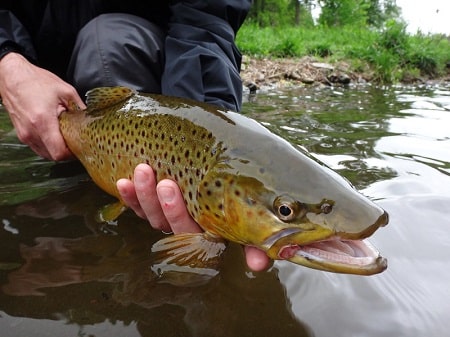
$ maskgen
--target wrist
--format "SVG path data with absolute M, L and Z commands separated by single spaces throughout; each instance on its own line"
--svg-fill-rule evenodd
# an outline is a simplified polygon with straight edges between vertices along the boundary
M 20 47 L 19 47 L 13 43 L 4 42 L 0 47 L 0 61 L 7 55 L 11 53 L 20 53 Z
M 0 60 L 0 101 L 2 98 L 3 94 L 5 94 L 6 87 L 8 87 L 8 83 L 11 84 L 16 77 L 18 70 L 23 69 L 24 65 L 24 60 L 26 63 L 26 59 L 21 54 L 14 52 L 10 52 L 2 56 Z
M 21 54 L 16 52 L 10 51 L 2 56 L 0 59 L 0 79 L 9 71 L 13 71 L 17 67 L 21 65 L 23 65 L 23 61 L 26 61 L 26 58 Z

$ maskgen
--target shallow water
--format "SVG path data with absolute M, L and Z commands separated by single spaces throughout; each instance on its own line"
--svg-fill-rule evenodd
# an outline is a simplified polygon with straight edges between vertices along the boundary
M 389 267 L 383 274 L 367 277 L 335 274 L 317 271 L 279 261 L 266 273 L 251 273 L 246 269 L 240 247 L 234 246 L 228 251 L 220 274 L 209 282 L 180 286 L 174 278 L 169 283 L 156 281 L 149 268 L 150 263 L 149 246 L 162 236 L 128 211 L 114 224 L 100 224 L 95 221 L 96 209 L 113 200 L 93 185 L 80 167 L 71 163 L 54 164 L 38 158 L 15 138 L 5 113 L 0 112 L 0 323 L 3 336 L 342 336 L 445 336 L 450 328 L 450 221 L 447 213 L 450 200 L 450 86 L 394 87 L 368 87 L 361 88 L 299 88 L 279 91 L 273 90 L 249 97 L 243 111 L 293 143 L 306 148 L 314 155 L 346 177 L 363 193 L 381 205 L 390 215 L 390 224 L 375 233 L 371 241 L 389 261 Z

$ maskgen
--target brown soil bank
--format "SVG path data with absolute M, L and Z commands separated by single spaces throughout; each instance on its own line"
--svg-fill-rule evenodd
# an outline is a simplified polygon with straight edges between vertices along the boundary
M 360 72 L 353 71 L 350 65 L 343 61 L 334 64 L 324 63 L 312 57 L 305 57 L 298 59 L 276 59 L 266 58 L 260 59 L 244 56 L 242 64 L 241 76 L 244 84 L 252 91 L 264 86 L 279 86 L 299 85 L 303 84 L 308 85 L 320 84 L 331 85 L 342 85 L 372 82 L 374 78 L 374 74 L 370 69 Z M 435 79 L 416 77 L 404 78 L 403 83 L 409 83 L 450 82 L 450 71 L 444 78 Z

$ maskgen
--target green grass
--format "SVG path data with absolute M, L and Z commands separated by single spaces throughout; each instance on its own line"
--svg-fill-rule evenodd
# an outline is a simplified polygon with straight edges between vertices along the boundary
M 353 66 L 355 71 L 369 68 L 374 74 L 373 80 L 382 83 L 392 83 L 400 81 L 409 75 L 417 75 L 435 78 L 446 75 L 450 61 L 450 38 L 442 35 L 410 35 L 405 32 L 405 26 L 393 21 L 387 23 L 386 28 L 382 31 L 371 30 L 367 28 L 344 27 L 340 28 L 314 27 L 310 28 L 296 27 L 262 27 L 249 23 L 244 25 L 239 32 L 236 41 L 243 54 L 259 57 L 272 57 L 276 58 L 314 56 L 324 61 L 329 62 L 345 61 Z

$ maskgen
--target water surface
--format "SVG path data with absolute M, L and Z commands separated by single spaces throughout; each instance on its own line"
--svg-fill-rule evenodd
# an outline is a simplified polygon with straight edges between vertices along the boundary
M 450 87 L 443 85 L 413 87 L 299 88 L 272 90 L 249 97 L 243 111 L 294 144 L 303 147 L 351 181 L 360 191 L 381 205 L 390 215 L 390 224 L 376 232 L 371 240 L 389 261 L 388 270 L 376 276 L 366 277 L 326 273 L 279 261 L 267 272 L 253 273 L 246 269 L 241 248 L 235 245 L 228 251 L 220 274 L 210 281 L 179 285 L 185 280 L 156 280 L 149 267 L 151 244 L 163 236 L 128 211 L 116 223 L 100 224 L 94 221 L 97 209 L 113 200 L 94 185 L 79 166 L 73 163 L 53 163 L 40 159 L 16 140 L 6 114 L 0 110 L 0 312 L 1 336 L 351 336 L 445 336 L 450 328 L 450 221 L 448 215 L 450 200 Z

